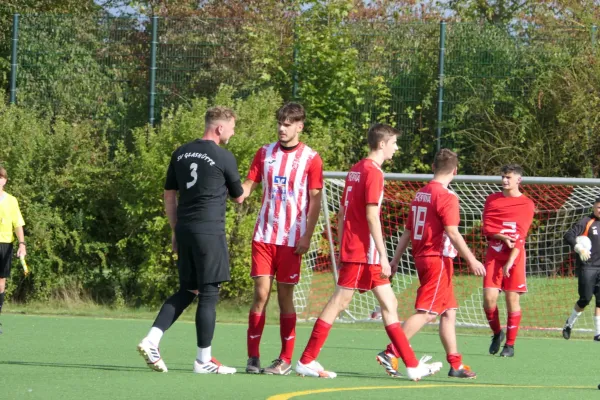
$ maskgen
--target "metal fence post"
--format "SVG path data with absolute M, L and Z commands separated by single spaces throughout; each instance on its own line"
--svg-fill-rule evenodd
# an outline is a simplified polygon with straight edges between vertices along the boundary
M 158 17 L 153 15 L 152 20 L 152 34 L 150 54 L 150 65 L 149 76 L 150 80 L 149 91 L 149 121 L 150 126 L 154 126 L 155 116 L 155 105 L 156 83 L 156 61 L 157 45 Z
M 446 22 L 441 20 L 440 25 L 439 59 L 438 76 L 439 81 L 438 86 L 438 98 L 437 133 L 437 151 L 439 151 L 441 147 L 442 121 L 443 123 L 443 110 L 444 78 L 444 70 L 445 48 L 446 26 Z
M 591 37 L 592 54 L 596 55 L 596 50 L 597 30 L 597 26 L 592 24 L 590 33 Z M 594 176 L 593 160 L 590 157 L 589 162 L 588 171 L 585 177 L 589 177 L 593 178 Z M 587 133 L 588 141 L 592 141 L 592 130 L 588 125 Z
M 293 100 L 297 100 L 298 96 L 298 52 L 297 39 L 296 24 L 294 21 L 294 27 L 293 62 L 293 79 L 292 96 Z
M 11 49 L 12 49 L 11 56 L 11 61 L 10 84 L 10 104 L 16 104 L 16 92 L 17 70 L 17 55 L 18 41 L 19 19 L 19 14 L 13 14 L 13 27 Z

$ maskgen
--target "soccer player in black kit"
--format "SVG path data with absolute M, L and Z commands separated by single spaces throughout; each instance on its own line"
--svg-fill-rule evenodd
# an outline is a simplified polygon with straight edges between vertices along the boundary
M 211 355 L 211 344 L 215 329 L 217 304 L 220 284 L 230 280 L 230 271 L 225 229 L 226 200 L 228 196 L 236 203 L 243 203 L 244 197 L 236 161 L 231 152 L 218 146 L 226 143 L 234 134 L 236 116 L 232 110 L 224 107 L 213 107 L 205 113 L 205 129 L 203 137 L 183 145 L 172 154 L 164 188 L 165 209 L 172 231 L 172 247 L 179 257 L 177 261 L 180 289 L 164 303 L 149 333 L 136 348 L 151 369 L 160 372 L 168 372 L 159 352 L 159 343 L 164 333 L 198 295 L 198 305 L 196 313 L 197 353 L 193 369 L 195 373 L 234 374 L 236 369 L 222 365 Z
M 593 319 L 595 328 L 594 341 L 600 341 L 600 196 L 595 201 L 592 207 L 592 214 L 583 218 L 569 229 L 564 236 L 565 242 L 571 246 L 578 256 L 576 264 L 577 268 L 578 282 L 578 290 L 579 298 L 566 322 L 562 332 L 565 339 L 570 339 L 572 329 L 577 319 L 595 295 L 595 310 Z M 591 244 L 591 249 L 586 247 L 581 241 L 581 237 L 588 237 Z

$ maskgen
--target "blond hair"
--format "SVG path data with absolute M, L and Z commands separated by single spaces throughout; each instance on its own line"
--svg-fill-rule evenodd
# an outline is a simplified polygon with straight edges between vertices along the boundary
M 214 107 L 210 108 L 206 111 L 205 116 L 205 125 L 207 126 L 211 124 L 216 121 L 229 121 L 236 118 L 235 112 L 231 109 L 227 107 L 219 106 Z

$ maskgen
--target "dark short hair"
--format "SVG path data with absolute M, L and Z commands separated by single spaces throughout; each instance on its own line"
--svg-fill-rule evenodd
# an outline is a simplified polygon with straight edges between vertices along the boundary
M 370 150 L 375 150 L 378 148 L 378 144 L 382 141 L 386 142 L 392 137 L 401 135 L 401 132 L 397 129 L 385 124 L 377 123 L 370 127 L 367 134 L 367 140 Z
M 276 117 L 278 122 L 283 123 L 287 121 L 294 123 L 295 122 L 304 122 L 306 118 L 306 114 L 304 108 L 301 104 L 293 102 L 288 102 L 281 107 L 277 110 Z
M 458 165 L 458 158 L 457 154 L 451 150 L 446 148 L 442 148 L 435 155 L 433 164 L 434 168 L 434 172 L 445 173 L 449 173 L 453 171 Z
M 593 202 L 595 203 L 593 204 L 600 203 L 600 197 L 596 198 L 597 199 Z
M 8 176 L 6 169 L 2 167 L 0 167 L 0 178 L 6 178 L 7 180 Z
M 214 107 L 210 108 L 206 111 L 205 116 L 205 125 L 208 125 L 215 121 L 229 121 L 236 118 L 235 112 L 231 109 L 227 107 L 219 106 Z
M 505 165 L 500 169 L 502 174 L 505 175 L 503 174 L 513 173 L 518 175 L 523 176 L 523 169 L 520 165 L 512 163 L 513 164 L 509 164 Z

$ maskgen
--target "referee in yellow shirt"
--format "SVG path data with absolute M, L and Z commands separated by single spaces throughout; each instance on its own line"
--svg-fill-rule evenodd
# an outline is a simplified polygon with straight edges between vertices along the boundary
M 1 313 L 5 296 L 6 278 L 10 276 L 13 251 L 13 229 L 19 241 L 17 253 L 17 257 L 26 256 L 26 250 L 23 227 L 25 223 L 20 211 L 17 199 L 3 190 L 7 182 L 8 176 L 6 169 L 0 167 L 0 315 Z M 0 323 L 0 334 L 2 332 Z

